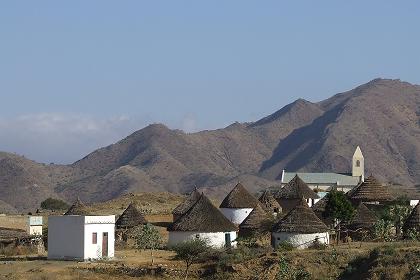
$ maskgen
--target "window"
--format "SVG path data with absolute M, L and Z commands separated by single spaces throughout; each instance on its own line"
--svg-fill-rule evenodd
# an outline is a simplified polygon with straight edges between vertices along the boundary
M 95 232 L 93 233 L 92 234 L 92 244 L 97 244 L 97 233 Z
M 360 160 L 357 160 L 356 163 L 356 167 L 360 167 Z

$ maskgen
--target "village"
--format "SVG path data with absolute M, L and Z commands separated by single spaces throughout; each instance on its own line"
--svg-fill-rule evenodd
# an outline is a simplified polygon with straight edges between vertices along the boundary
M 351 160 L 352 168 L 351 173 L 297 173 L 283 170 L 279 184 L 255 194 L 250 193 L 242 182 L 238 182 L 218 205 L 198 188 L 176 200 L 164 200 L 159 203 L 168 207 L 166 214 L 153 215 L 133 199 L 134 194 L 125 196 L 125 206 L 117 213 L 108 206 L 94 211 L 79 198 L 61 215 L 56 211 L 20 216 L 20 229 L 10 221 L 17 217 L 0 216 L 0 238 L 3 264 L 0 268 L 0 279 L 132 279 L 132 277 L 148 278 L 197 279 L 356 279 L 360 272 L 351 271 L 349 264 L 332 263 L 330 269 L 320 272 L 286 260 L 287 254 L 307 254 L 309 264 L 311 255 L 326 254 L 334 258 L 343 253 L 350 263 L 353 250 L 367 250 L 372 254 L 393 245 L 392 250 L 403 250 L 405 254 L 414 254 L 410 261 L 404 260 L 400 273 L 418 278 L 420 271 L 419 257 L 420 225 L 420 195 L 415 192 L 399 196 L 372 174 L 365 176 L 364 158 L 361 149 L 357 147 Z M 247 268 L 246 263 L 263 259 L 271 264 L 254 264 L 254 268 Z M 23 263 L 36 265 L 40 270 L 22 270 Z M 78 272 L 78 278 L 72 278 L 70 271 Z M 50 266 L 54 267 L 53 272 L 46 268 Z M 222 257 L 224 262 L 220 267 Z

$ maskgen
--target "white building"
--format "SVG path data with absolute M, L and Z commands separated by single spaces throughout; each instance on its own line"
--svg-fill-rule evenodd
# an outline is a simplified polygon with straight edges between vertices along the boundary
M 284 186 L 288 183 L 297 175 L 312 189 L 316 189 L 320 191 L 328 191 L 333 188 L 342 191 L 347 192 L 357 186 L 360 182 L 364 181 L 365 168 L 364 163 L 364 157 L 361 150 L 358 145 L 352 157 L 352 169 L 351 173 L 336 173 L 330 172 L 324 173 L 292 172 L 288 172 L 283 169 L 281 176 L 279 176 L 281 180 L 282 186 Z
M 48 220 L 48 259 L 74 259 L 83 260 L 109 258 L 114 258 L 115 226 L 115 215 L 109 216 L 51 216 Z
M 29 235 L 36 236 L 42 236 L 43 222 L 43 217 L 41 216 L 30 216 L 28 219 L 28 227 L 27 232 L 28 230 Z
M 220 210 L 226 218 L 236 225 L 240 225 L 245 219 L 252 211 L 257 204 L 259 203 L 257 199 L 249 193 L 241 183 L 238 183 L 230 193 L 224 199 L 219 207 Z
M 277 248 L 281 242 L 286 242 L 299 249 L 307 248 L 317 242 L 323 244 L 329 244 L 329 233 L 327 227 L 315 214 L 304 199 L 301 199 L 299 204 L 292 210 L 273 227 L 272 236 L 272 243 L 273 247 Z
M 169 235 L 168 245 L 172 246 L 184 241 L 196 239 L 203 239 L 207 241 L 209 246 L 216 248 L 231 247 L 236 247 L 236 233 L 237 229 L 235 225 L 228 220 L 210 201 L 207 197 L 202 194 L 195 204 L 183 215 L 177 219 L 174 223 L 168 227 Z

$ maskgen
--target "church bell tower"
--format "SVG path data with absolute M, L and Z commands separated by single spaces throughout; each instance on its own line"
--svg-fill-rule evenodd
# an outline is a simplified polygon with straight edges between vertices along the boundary
M 361 177 L 361 180 L 364 181 L 364 157 L 361 150 L 359 146 L 358 145 L 354 153 L 352 161 L 352 176 L 359 177 Z

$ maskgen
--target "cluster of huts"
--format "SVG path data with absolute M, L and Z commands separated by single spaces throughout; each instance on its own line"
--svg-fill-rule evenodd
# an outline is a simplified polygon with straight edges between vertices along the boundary
M 363 156 L 358 146 L 353 159 L 353 173 L 348 175 L 332 173 L 293 173 L 282 172 L 281 187 L 264 191 L 257 199 L 240 183 L 235 186 L 217 208 L 207 196 L 196 189 L 191 192 L 182 203 L 173 210 L 173 221 L 167 228 L 169 234 L 168 245 L 171 246 L 184 241 L 194 239 L 205 239 L 209 245 L 217 248 L 226 247 L 235 247 L 239 239 L 244 238 L 265 236 L 270 237 L 272 246 L 277 247 L 284 242 L 298 248 L 306 248 L 316 244 L 330 244 L 330 236 L 339 221 L 323 216 L 330 196 L 321 196 L 320 187 L 329 187 L 327 191 L 336 190 L 347 191 L 346 196 L 356 209 L 351 221 L 339 226 L 357 238 L 362 233 L 371 231 L 378 219 L 375 210 L 392 202 L 395 198 L 386 187 L 372 176 L 364 178 L 364 165 Z M 141 212 L 132 202 L 116 220 L 114 215 L 108 216 L 98 216 L 90 215 L 87 207 L 78 198 L 63 216 L 48 217 L 48 257 L 54 259 L 87 259 L 110 258 L 114 256 L 115 240 L 127 241 L 134 228 L 149 223 Z M 404 225 L 404 232 L 411 230 L 420 231 L 420 204 L 417 197 L 411 201 L 410 205 L 416 205 Z M 34 219 L 33 230 L 42 233 L 42 222 Z M 305 178 L 311 182 L 307 184 L 301 177 Z M 2 233 L 0 228 L 0 239 Z
M 240 182 L 239 182 L 225 198 L 217 209 L 204 194 L 200 194 L 197 190 L 193 191 L 185 201 L 174 210 L 174 222 L 169 228 L 169 244 L 172 245 L 185 240 L 196 238 L 206 238 L 210 245 L 217 247 L 224 247 L 235 246 L 238 238 L 245 238 L 251 236 L 261 236 L 265 233 L 271 233 L 271 243 L 275 248 L 284 242 L 298 248 L 306 248 L 316 244 L 330 244 L 330 230 L 337 225 L 337 221 L 330 220 L 323 215 L 329 196 L 324 196 L 322 199 L 297 175 L 283 187 L 273 191 L 264 191 L 258 199 L 251 195 Z M 346 194 L 349 200 L 355 207 L 355 212 L 351 221 L 341 225 L 342 229 L 356 237 L 363 232 L 371 231 L 374 225 L 379 220 L 375 210 L 390 203 L 395 199 L 390 193 L 387 188 L 371 175 Z M 405 232 L 411 229 L 420 230 L 420 203 L 413 210 L 404 227 Z

